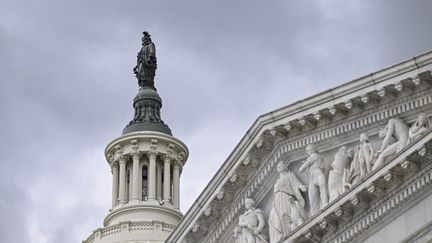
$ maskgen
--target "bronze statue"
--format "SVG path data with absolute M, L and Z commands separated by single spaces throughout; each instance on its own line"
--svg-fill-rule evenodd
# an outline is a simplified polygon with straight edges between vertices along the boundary
M 138 80 L 139 87 L 147 87 L 156 90 L 154 85 L 154 81 L 155 71 L 157 67 L 156 51 L 154 43 L 152 41 L 148 32 L 143 32 L 142 47 L 140 51 L 137 56 L 137 64 L 133 70 Z

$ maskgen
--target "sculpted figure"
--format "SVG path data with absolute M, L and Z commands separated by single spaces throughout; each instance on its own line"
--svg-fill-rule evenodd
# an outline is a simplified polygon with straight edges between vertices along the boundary
M 299 171 L 302 172 L 306 170 L 309 174 L 309 186 L 308 195 L 310 203 L 311 211 L 311 216 L 317 212 L 328 204 L 327 185 L 326 179 L 324 173 L 325 168 L 324 165 L 324 159 L 316 150 L 312 144 L 306 145 L 306 151 L 309 156 L 300 168 Z
M 241 228 L 241 234 L 238 238 L 240 243 L 268 243 L 262 231 L 265 225 L 263 213 L 260 209 L 255 209 L 255 201 L 250 198 L 245 198 L 245 206 L 246 210 L 244 214 L 240 215 L 239 220 L 239 225 Z
M 417 119 L 411 127 L 410 126 L 409 133 L 409 141 L 411 142 L 415 140 L 425 133 L 431 126 L 428 118 L 426 114 L 424 113 L 420 113 Z
M 242 228 L 240 226 L 236 226 L 234 229 L 234 238 L 236 239 L 236 243 L 243 243 L 242 234 Z
M 328 183 L 329 187 L 329 200 L 330 202 L 337 198 L 337 197 L 343 193 L 343 174 L 347 167 L 348 163 L 352 160 L 353 156 L 353 154 L 351 150 L 346 148 L 345 146 L 342 146 L 335 155 L 334 160 L 331 165 L 333 169 L 329 172 L 329 179 Z
M 133 70 L 138 80 L 139 87 L 148 87 L 154 90 L 156 90 L 154 85 L 154 81 L 155 71 L 157 67 L 156 50 L 154 43 L 152 41 L 148 32 L 143 32 L 144 35 L 142 39 L 142 47 L 140 51 L 137 56 L 137 64 Z
M 356 153 L 350 167 L 349 171 L 346 171 L 345 178 L 345 188 L 351 188 L 351 186 L 355 184 L 365 177 L 369 173 L 372 171 L 372 164 L 373 156 L 374 152 L 371 144 L 368 139 L 368 137 L 364 132 L 360 136 L 360 144 L 358 145 Z
M 390 156 L 400 151 L 408 144 L 409 138 L 409 129 L 407 125 L 400 119 L 396 118 L 393 118 L 389 120 L 387 125 L 379 132 L 379 137 L 384 139 L 380 150 L 377 151 L 376 156 L 378 157 L 372 168 L 374 170 L 382 165 L 385 159 Z M 389 144 L 392 137 L 395 137 L 397 141 L 393 144 Z
M 281 160 L 277 165 L 277 170 L 279 173 L 279 177 L 274 186 L 274 201 L 269 218 L 269 228 L 270 242 L 275 243 L 279 241 L 281 237 L 287 234 L 292 230 L 303 223 L 305 218 L 304 205 L 305 207 L 305 201 L 300 191 L 306 191 L 306 188 L 292 172 L 288 171 L 286 166 Z

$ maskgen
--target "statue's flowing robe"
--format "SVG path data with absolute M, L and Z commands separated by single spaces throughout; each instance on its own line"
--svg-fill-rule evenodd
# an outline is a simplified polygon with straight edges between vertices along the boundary
M 156 50 L 155 45 L 151 42 L 142 47 L 142 48 L 138 55 L 138 62 L 136 68 L 137 75 L 140 83 L 140 86 L 147 86 L 154 87 L 154 81 L 155 71 L 157 67 L 156 56 Z
M 288 171 L 287 173 L 281 174 L 274 186 L 274 191 L 275 195 L 273 207 L 271 210 L 269 218 L 269 227 L 270 241 L 271 243 L 276 242 L 283 236 L 289 233 L 292 229 L 300 224 L 304 221 L 304 208 L 305 202 L 299 188 L 302 184 L 301 183 L 294 174 Z
M 368 152 L 366 144 L 360 144 L 357 151 L 351 164 L 350 171 L 351 179 L 350 177 L 350 182 L 352 185 L 355 184 L 365 177 L 368 173 L 366 165 L 367 163 L 371 163 L 371 162 L 373 158 L 372 156 L 373 152 L 372 150 L 372 155 L 369 150 Z

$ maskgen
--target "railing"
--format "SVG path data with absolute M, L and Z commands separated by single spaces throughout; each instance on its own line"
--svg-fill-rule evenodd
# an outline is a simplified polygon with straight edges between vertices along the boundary
M 176 225 L 168 224 L 165 223 L 152 221 L 153 222 L 146 221 L 132 222 L 124 222 L 104 228 L 95 230 L 86 240 L 82 241 L 82 243 L 90 243 L 97 242 L 97 240 L 105 238 L 114 236 L 122 233 L 127 234 L 144 231 L 156 231 L 171 232 L 175 229 Z

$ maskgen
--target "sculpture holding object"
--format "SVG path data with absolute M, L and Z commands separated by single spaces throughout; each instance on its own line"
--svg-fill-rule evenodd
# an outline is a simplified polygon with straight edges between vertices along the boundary
M 154 83 L 154 78 L 157 67 L 156 49 L 154 44 L 151 39 L 149 32 L 143 32 L 142 47 L 140 51 L 137 56 L 137 65 L 133 68 L 134 73 L 138 80 L 139 87 L 146 87 L 151 89 L 156 90 Z
M 334 160 L 331 165 L 333 169 L 329 173 L 328 185 L 329 189 L 329 200 L 330 202 L 337 198 L 337 197 L 343 193 L 343 177 L 345 172 L 346 174 L 347 167 L 349 163 L 353 157 L 353 153 L 351 149 L 347 149 L 345 146 L 341 146 L 335 155 Z
M 255 201 L 250 198 L 245 198 L 245 206 L 246 210 L 243 214 L 239 216 L 239 223 L 238 227 L 234 230 L 234 234 L 237 240 L 237 243 L 268 243 L 264 234 L 262 230 L 264 229 L 265 225 L 264 217 L 262 210 L 255 208 Z
M 298 171 L 302 172 L 306 170 L 309 174 L 309 186 L 308 195 L 310 204 L 311 212 L 311 216 L 317 212 L 325 207 L 328 203 L 327 187 L 327 183 L 326 178 L 324 172 L 325 168 L 324 166 L 325 162 L 323 156 L 318 153 L 312 144 L 306 145 L 306 150 L 308 157 L 306 161 L 302 165 Z
M 305 214 L 304 209 L 305 205 L 305 201 L 301 193 L 306 191 L 306 188 L 292 172 L 288 171 L 286 166 L 281 160 L 277 165 L 277 170 L 279 174 L 279 177 L 274 186 L 274 201 L 273 206 L 270 212 L 269 221 L 269 227 L 270 243 L 276 243 L 284 236 L 303 223 L 305 219 Z

